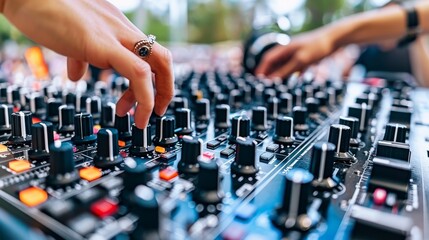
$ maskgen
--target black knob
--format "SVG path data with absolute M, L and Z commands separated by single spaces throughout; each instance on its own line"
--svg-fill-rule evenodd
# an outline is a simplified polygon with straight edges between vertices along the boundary
M 92 96 L 94 97 L 86 98 L 85 103 L 86 112 L 91 114 L 92 115 L 94 120 L 97 121 L 100 119 L 101 113 L 100 115 L 101 109 L 101 99 L 97 96 Z
M 369 121 L 371 112 L 371 108 L 367 105 L 365 103 L 363 104 L 354 104 L 348 108 L 348 116 L 357 118 L 359 121 L 359 129 L 358 127 L 359 132 L 363 132 L 366 131 L 368 124 L 369 126 Z
M 282 93 L 280 96 L 280 111 L 285 114 L 289 114 L 292 113 L 292 95 L 289 93 Z
M 76 109 L 76 94 L 72 93 L 67 93 L 67 94 L 63 96 L 63 101 L 64 101 L 66 105 L 71 105 L 75 107 Z
M 265 131 L 268 129 L 267 116 L 267 110 L 266 108 L 261 106 L 257 106 L 252 109 L 252 129 L 256 131 Z
M 49 158 L 49 146 L 54 142 L 53 133 L 53 127 L 52 123 L 48 122 L 41 122 L 39 123 L 33 124 L 31 128 L 32 134 L 32 148 L 29 152 L 29 158 L 33 160 L 44 160 L 48 158 Z
M 118 131 L 113 128 L 103 128 L 98 131 L 97 136 L 97 151 L 96 155 L 94 159 L 94 166 L 102 168 L 110 168 L 115 166 L 121 163 L 124 159 L 119 155 L 118 136 Z
M 328 141 L 331 143 L 335 145 L 335 152 L 334 156 L 336 160 L 341 161 L 348 161 L 353 160 L 353 157 L 350 155 L 349 150 L 351 131 L 350 127 L 344 125 L 338 124 L 334 124 L 330 126 Z
M 234 161 L 231 166 L 231 172 L 240 176 L 245 175 L 254 175 L 260 170 L 256 166 L 256 142 L 250 138 L 246 138 L 238 137 L 237 140 L 236 156 Z
M 135 229 L 131 234 L 131 240 L 145 239 L 156 240 L 165 239 L 160 236 L 159 230 L 160 224 L 160 208 L 154 190 L 144 185 L 138 185 L 135 189 L 131 197 L 130 196 L 132 213 L 138 216 L 138 220 L 137 225 Z
M 313 182 L 313 186 L 317 188 L 326 189 L 332 189 L 338 185 L 337 181 L 333 180 L 332 176 L 333 172 L 334 162 L 335 147 L 332 143 L 326 142 L 318 142 L 314 144 L 312 151 L 312 155 L 310 165 L 310 171 L 315 178 Z
M 191 126 L 191 110 L 186 108 L 178 108 L 180 109 L 176 109 L 175 113 L 176 125 L 176 133 L 180 135 L 190 135 L 193 131 L 192 127 Z
M 56 141 L 49 146 L 50 153 L 50 160 L 49 174 L 47 178 L 47 183 L 52 186 L 57 187 L 61 187 L 69 185 L 77 181 L 79 178 L 78 172 L 75 168 L 75 164 L 73 152 L 73 147 L 71 143 L 65 142 Z
M 0 135 L 9 135 L 11 131 L 12 126 L 11 122 L 12 122 L 11 118 L 12 112 L 13 114 L 13 109 L 12 105 L 2 104 L 0 106 Z
M 59 108 L 62 104 L 62 101 L 59 99 L 49 99 L 47 105 L 47 115 L 46 120 L 53 123 L 53 124 L 57 124 L 59 120 Z
M 102 106 L 101 110 L 100 125 L 103 128 L 110 128 L 115 126 L 116 106 L 114 103 L 109 102 L 109 103 L 106 104 Z
M 29 99 L 29 101 L 30 111 L 36 116 L 40 118 L 45 118 L 46 112 L 46 104 L 43 96 L 41 95 L 36 94 L 32 94 Z
M 293 134 L 293 120 L 291 117 L 281 116 L 277 118 L 276 123 L 275 134 L 273 137 L 274 142 L 287 145 L 291 144 L 295 141 Z
M 298 229 L 302 231 L 308 230 L 315 223 L 311 217 L 307 213 L 308 202 L 311 195 L 312 189 L 311 183 L 313 179 L 313 175 L 309 172 L 299 168 L 297 168 L 289 171 L 286 175 L 285 180 L 286 180 L 283 195 L 281 206 L 277 209 L 271 219 L 274 225 L 278 228 L 283 230 L 290 229 Z
M 19 111 L 21 112 L 12 113 L 11 117 L 12 121 L 12 132 L 10 137 L 8 143 L 12 145 L 25 145 L 30 144 L 32 138 L 31 137 L 31 132 L 32 116 L 31 112 L 27 111 Z
M 307 98 L 305 102 L 308 112 L 309 115 L 311 116 L 318 113 L 319 112 L 319 108 L 320 104 L 319 100 L 318 100 L 314 98 Z
M 115 115 L 115 127 L 118 131 L 119 136 L 119 140 L 123 141 L 127 141 L 131 140 L 131 118 L 129 113 L 127 111 L 126 115 L 122 116 Z
M 196 101 L 196 107 L 195 105 L 196 115 L 196 120 L 201 121 L 206 121 L 210 120 L 210 101 L 207 99 L 201 99 Z
M 280 101 L 277 97 L 273 97 L 269 99 L 268 98 L 267 105 L 268 118 L 272 120 L 276 119 L 279 114 L 280 110 Z
M 90 144 L 96 143 L 95 142 L 97 138 L 93 131 L 93 119 L 91 114 L 87 113 L 79 113 L 74 116 L 75 134 L 73 138 L 72 137 L 72 142 L 77 145 Z
M 210 204 L 214 205 L 221 202 L 224 195 L 220 188 L 221 176 L 219 173 L 219 166 L 216 159 L 209 161 L 199 161 L 199 171 L 197 177 L 196 189 L 195 190 L 193 196 L 194 201 L 198 203 L 205 204 Z
M 190 107 L 188 105 L 188 100 L 186 98 L 178 97 L 174 97 L 171 102 L 170 105 L 175 110 L 179 108 L 186 108 Z
M 369 94 L 363 94 L 357 97 L 356 99 L 356 103 L 361 104 L 365 103 L 366 104 L 372 109 L 375 107 L 378 102 L 378 96 L 376 94 L 372 93 L 367 93 Z
M 59 133 L 67 135 L 67 134 L 71 134 L 74 132 L 75 128 L 74 124 L 75 108 L 72 106 L 67 105 L 63 105 L 59 107 L 59 114 L 58 131 Z
M 386 128 L 384 138 L 383 140 L 396 142 L 400 142 L 404 143 L 406 142 L 407 130 L 408 130 L 407 126 L 400 124 L 394 123 L 390 123 L 386 125 Z
M 175 120 L 173 117 L 169 116 L 163 116 L 165 117 L 157 118 L 156 121 L 156 134 L 154 140 L 153 138 L 153 142 L 157 145 L 165 147 L 169 147 L 173 146 L 178 142 L 178 138 L 174 131 L 175 129 Z
M 123 185 L 124 187 L 121 193 L 122 199 L 124 201 L 129 202 L 129 194 L 133 193 L 136 187 L 140 185 L 146 185 L 152 178 L 152 174 L 145 164 L 144 160 L 137 158 L 126 157 L 128 158 L 124 158 L 124 163 L 123 172 L 121 176 L 123 180 Z
M 132 126 L 132 144 L 129 151 L 134 156 L 141 156 L 145 157 L 153 153 L 154 147 L 152 143 L 151 134 L 151 127 L 150 123 L 145 129 L 142 129 L 138 128 L 134 123 Z
M 339 124 L 344 125 L 350 127 L 351 131 L 350 146 L 353 147 L 358 147 L 360 142 L 360 141 L 358 138 L 359 119 L 358 119 L 354 117 L 340 117 L 339 122 Z
M 19 92 L 19 88 L 18 88 L 14 86 L 9 86 L 7 89 L 7 103 L 11 104 L 18 103 L 19 103 L 20 97 Z
M 304 94 L 306 98 L 313 98 L 314 96 L 315 89 L 314 88 L 312 85 L 306 85 L 304 88 Z
M 233 143 L 236 143 L 237 140 L 235 140 L 239 137 L 247 138 L 250 134 L 250 119 L 245 115 L 239 115 L 241 116 L 236 116 L 233 118 L 232 119 L 232 123 L 231 132 L 229 137 L 229 141 Z
M 226 129 L 230 127 L 230 122 L 229 118 L 230 112 L 230 108 L 229 106 L 225 104 L 220 104 L 222 105 L 217 105 L 215 109 L 215 127 L 218 129 Z
M 300 89 L 295 89 L 292 93 L 292 97 L 294 106 L 303 106 L 304 99 L 303 98 L 302 90 Z
M 295 123 L 294 129 L 298 131 L 307 131 L 309 128 L 306 122 L 307 118 L 307 108 L 298 106 L 297 106 L 293 108 L 293 115 L 294 125 Z
M 320 107 L 325 108 L 329 105 L 328 102 L 328 98 L 325 92 L 317 92 L 315 95 L 315 99 L 317 99 L 319 101 Z
M 332 87 L 329 87 L 326 92 L 327 92 L 327 102 L 328 106 L 333 106 L 337 104 L 337 100 L 336 89 Z
M 265 89 L 263 93 L 264 101 L 266 102 L 271 98 L 275 97 L 276 95 L 276 93 L 275 89 L 270 88 L 266 88 L 268 89 Z
M 195 137 L 188 136 L 184 136 L 182 139 L 181 160 L 179 161 L 178 166 L 177 166 L 180 173 L 189 174 L 194 174 L 198 172 L 199 167 L 198 162 L 198 158 L 202 153 L 202 140 Z

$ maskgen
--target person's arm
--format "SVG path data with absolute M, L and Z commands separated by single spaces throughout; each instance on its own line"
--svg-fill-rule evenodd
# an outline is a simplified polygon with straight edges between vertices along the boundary
M 374 43 L 386 39 L 398 39 L 404 36 L 407 32 L 406 23 L 406 15 L 404 9 L 399 6 L 391 6 L 393 7 L 375 10 L 359 14 L 353 15 L 316 30 L 299 35 L 293 38 L 289 45 L 283 46 L 277 46 L 265 54 L 255 73 L 258 75 L 263 75 L 271 78 L 287 76 L 296 71 L 299 71 L 329 55 L 339 48 L 352 43 Z M 423 33 L 429 32 L 429 2 L 419 2 L 415 7 L 419 16 L 420 27 Z
M 89 63 L 100 68 L 112 68 L 130 80 L 130 87 L 117 103 L 117 114 L 123 116 L 137 103 L 135 118 L 136 125 L 140 128 L 145 128 L 153 110 L 158 115 L 164 114 L 174 93 L 174 81 L 172 67 L 172 58 L 169 51 L 157 43 L 153 45 L 152 53 L 147 59 L 143 60 L 133 53 L 134 44 L 139 41 L 148 38 L 136 27 L 114 6 L 105 0 L 45 0 L 41 1 L 27 0 L 0 0 L 0 9 L 7 19 L 23 33 L 34 41 L 68 57 L 67 61 L 68 75 L 71 80 L 79 80 L 85 72 Z M 153 84 L 152 77 L 153 73 L 155 77 Z
M 410 47 L 410 57 L 413 74 L 420 85 L 424 87 L 429 87 L 429 40 L 428 36 L 420 36 Z

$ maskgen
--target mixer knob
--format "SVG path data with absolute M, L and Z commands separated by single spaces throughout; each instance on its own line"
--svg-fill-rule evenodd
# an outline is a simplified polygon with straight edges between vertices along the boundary
M 178 97 L 174 97 L 171 102 L 170 105 L 175 110 L 179 108 L 188 108 L 188 100 L 186 98 Z
M 30 144 L 32 138 L 31 137 L 31 128 L 32 116 L 31 112 L 27 111 L 19 111 L 21 112 L 12 113 L 11 117 L 12 121 L 12 133 L 9 139 L 8 143 L 12 145 L 25 145 Z
M 243 175 L 254 175 L 260 170 L 256 166 L 256 142 L 250 138 L 246 138 L 238 137 L 237 140 L 236 156 L 234 161 L 231 166 L 231 172 L 240 176 Z
M 163 116 L 165 117 L 157 118 L 156 121 L 156 134 L 154 140 L 153 138 L 153 142 L 157 145 L 165 147 L 171 147 L 175 145 L 178 141 L 178 137 L 177 136 L 174 132 L 175 128 L 175 120 L 173 117 L 169 116 Z
M 236 139 L 239 137 L 247 138 L 250 134 L 250 119 L 245 115 L 241 115 L 243 116 L 236 116 L 233 118 L 232 119 L 232 125 L 231 132 L 229 137 L 229 141 L 232 143 L 236 143 Z
M 202 147 L 203 145 L 202 140 L 195 137 L 188 136 L 184 136 L 182 139 L 181 159 L 178 164 L 178 169 L 180 173 L 189 174 L 194 174 L 198 172 L 199 167 L 198 162 L 198 158 L 202 153 Z
M 230 122 L 229 118 L 230 112 L 230 108 L 229 106 L 225 104 L 220 104 L 222 105 L 217 105 L 215 109 L 215 127 L 218 129 L 226 129 L 230 127 Z
M 229 100 L 228 102 L 230 106 L 237 109 L 241 107 L 242 106 L 243 96 L 242 94 L 239 90 L 235 89 L 234 89 L 229 92 Z
M 154 147 L 152 143 L 151 134 L 151 127 L 150 123 L 145 129 L 142 129 L 138 128 L 134 123 L 132 126 L 132 144 L 130 148 L 130 153 L 134 156 L 141 156 L 145 157 L 153 153 Z
M 74 122 L 75 110 L 73 106 L 63 105 L 59 107 L 59 117 L 58 128 L 58 132 L 62 134 L 71 134 L 73 133 L 75 128 L 74 126 Z
M 330 128 L 328 140 L 331 143 L 335 145 L 335 152 L 334 156 L 335 160 L 340 161 L 349 161 L 353 160 L 353 158 L 349 152 L 349 147 L 350 141 L 351 131 L 350 127 L 344 125 L 338 124 L 333 124 Z
M 135 230 L 131 234 L 131 240 L 146 239 L 155 240 L 166 239 L 161 237 L 159 232 L 160 224 L 160 208 L 154 190 L 144 185 L 140 185 L 135 188 L 133 193 L 130 197 L 132 213 L 138 216 L 137 224 Z
M 314 88 L 312 85 L 306 85 L 304 88 L 304 93 L 306 98 L 313 98 L 314 96 L 315 89 Z
M 309 199 L 311 195 L 312 187 L 311 183 L 313 179 L 313 175 L 303 169 L 297 168 L 289 171 L 286 175 L 285 179 L 286 179 L 281 206 L 277 208 L 274 215 L 271 219 L 274 225 L 278 228 L 283 230 L 296 229 L 303 231 L 305 231 L 312 227 L 317 222 L 307 214 L 307 210 Z
M 119 136 L 119 140 L 127 142 L 126 141 L 132 140 L 131 139 L 132 135 L 131 134 L 131 122 L 130 115 L 127 111 L 126 115 L 121 117 L 122 116 L 115 115 L 115 127 L 118 131 Z
M 192 127 L 191 126 L 191 110 L 186 108 L 178 108 L 180 109 L 176 109 L 175 113 L 176 125 L 176 133 L 180 135 L 190 135 L 193 131 Z
M 53 133 L 53 127 L 52 123 L 48 122 L 41 122 L 39 123 L 33 124 L 31 128 L 32 134 L 32 148 L 29 152 L 29 158 L 32 160 L 43 160 L 48 158 L 49 156 L 49 146 L 54 142 Z
M 130 194 L 134 191 L 137 186 L 142 185 L 146 185 L 152 178 L 152 174 L 149 169 L 146 168 L 145 162 L 141 159 L 128 157 L 124 159 L 124 165 L 123 172 L 121 176 L 123 180 L 123 185 L 124 187 L 121 193 L 122 200 L 128 202 Z
M 404 143 L 406 142 L 407 130 L 408 130 L 407 126 L 400 124 L 394 123 L 390 123 L 386 125 L 386 128 L 384 138 L 383 140 L 396 142 L 400 142 Z
M 285 114 L 290 114 L 292 111 L 292 95 L 288 93 L 282 93 L 280 96 L 280 111 Z
M 16 86 L 9 86 L 7 89 L 7 103 L 12 104 L 19 103 L 20 98 L 19 91 L 21 89 L 14 87 Z
M 293 108 L 293 119 L 295 124 L 294 129 L 298 131 L 307 131 L 309 128 L 306 122 L 307 118 L 307 108 L 298 106 L 297 106 Z
M 74 116 L 75 134 L 72 138 L 72 142 L 77 145 L 90 144 L 96 143 L 95 142 L 98 137 L 94 134 L 93 129 L 93 119 L 91 114 L 87 113 L 79 113 Z
M 351 131 L 350 146 L 353 147 L 358 147 L 360 142 L 359 138 L 358 140 L 358 135 L 359 121 L 357 118 L 353 117 L 340 117 L 339 122 L 339 124 L 344 125 L 350 127 Z
M 199 171 L 197 177 L 197 182 L 195 190 L 193 194 L 193 198 L 195 202 L 203 204 L 213 204 L 211 205 L 217 204 L 221 202 L 224 195 L 220 188 L 221 176 L 219 173 L 219 167 L 218 163 L 216 159 L 209 161 L 203 160 L 199 161 Z
M 325 92 L 317 92 L 315 95 L 315 97 L 319 102 L 320 107 L 323 108 L 320 110 L 324 111 L 327 111 L 328 101 L 327 94 L 326 96 Z
M 358 127 L 359 132 L 365 132 L 369 123 L 370 116 L 371 112 L 371 109 L 367 104 L 363 103 L 364 104 L 354 104 L 348 108 L 348 116 L 357 118 L 359 121 L 359 129 Z
M 372 93 L 367 93 L 369 94 L 363 94 L 357 97 L 356 99 L 356 103 L 361 104 L 365 103 L 366 105 L 367 103 L 368 107 L 372 109 L 377 105 L 378 101 L 378 96 L 376 94 Z
M 268 118 L 272 120 L 276 119 L 278 115 L 280 110 L 279 105 L 280 100 L 276 97 L 274 97 L 269 99 L 268 98 L 267 105 Z
M 336 89 L 332 87 L 331 87 L 329 88 L 328 88 L 326 92 L 327 92 L 327 102 L 329 106 L 333 106 L 337 104 L 337 100 Z
M 32 94 L 29 99 L 30 111 L 36 116 L 40 118 L 45 118 L 46 112 L 46 104 L 43 96 L 42 95 Z
M 63 96 L 63 103 L 64 101 L 66 105 L 71 105 L 75 107 L 76 107 L 76 94 L 70 92 L 68 93 L 67 94 Z
M 318 100 L 314 98 L 307 98 L 305 102 L 308 112 L 309 116 L 312 117 L 316 116 L 318 114 L 319 110 L 320 103 L 319 100 Z
M 270 88 L 266 88 L 268 89 L 265 89 L 263 93 L 264 101 L 265 102 L 266 102 L 271 98 L 275 97 L 276 96 L 276 92 L 275 89 Z
M 6 135 L 6 136 L 10 134 L 11 130 L 11 117 L 13 110 L 13 109 L 12 105 L 2 104 L 0 106 L 0 134 L 1 136 Z
M 85 102 L 86 112 L 91 114 L 92 115 L 94 120 L 97 121 L 100 119 L 101 103 L 101 99 L 97 96 L 92 96 L 94 97 L 86 98 Z
M 57 124 L 59 120 L 59 108 L 62 104 L 62 101 L 59 99 L 49 99 L 47 105 L 47 115 L 46 120 L 53 123 L 53 124 Z
M 102 106 L 101 111 L 100 124 L 102 128 L 111 128 L 115 126 L 116 106 L 114 103 L 108 102 L 107 104 Z
M 292 97 L 294 105 L 295 106 L 302 106 L 304 101 L 303 102 L 303 97 L 302 90 L 300 89 L 295 89 L 292 93 Z
M 50 145 L 50 161 L 49 174 L 47 178 L 47 182 L 50 186 L 59 187 L 63 187 L 71 184 L 77 181 L 79 178 L 78 172 L 75 168 L 75 163 L 73 153 L 73 147 L 71 143 L 65 142 L 56 141 Z
M 267 110 L 266 108 L 261 106 L 257 106 L 252 109 L 252 129 L 256 131 L 265 131 L 268 129 L 267 116 Z
M 332 143 L 326 142 L 318 142 L 314 144 L 312 151 L 312 155 L 310 165 L 310 171 L 314 176 L 315 178 L 313 182 L 313 186 L 317 188 L 326 189 L 332 189 L 338 185 L 337 181 L 333 180 L 332 177 L 334 165 L 334 161 L 335 147 Z
M 199 121 L 209 121 L 210 119 L 210 101 L 207 99 L 201 99 L 196 101 L 196 108 L 195 106 L 196 112 L 196 119 Z
M 94 166 L 102 168 L 110 168 L 115 166 L 121 163 L 124 159 L 119 155 L 118 136 L 118 131 L 113 128 L 103 128 L 98 131 L 97 136 L 97 153 L 94 159 Z
M 288 145 L 293 144 L 294 140 L 295 140 L 293 136 L 293 120 L 291 117 L 281 116 L 277 118 L 276 123 L 275 135 L 273 137 L 274 142 L 281 144 Z

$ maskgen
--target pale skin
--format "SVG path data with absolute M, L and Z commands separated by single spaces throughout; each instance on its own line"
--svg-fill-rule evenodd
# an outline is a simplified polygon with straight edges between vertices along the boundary
M 170 51 L 156 42 L 153 47 L 152 53 L 147 59 L 142 60 L 132 52 L 135 43 L 140 40 L 146 39 L 146 35 L 130 22 L 115 6 L 104 0 L 45 0 L 41 1 L 27 0 L 0 0 L 0 12 L 23 33 L 34 41 L 67 57 L 68 77 L 74 81 L 81 79 L 88 67 L 88 63 L 100 68 L 112 68 L 130 80 L 130 87 L 118 101 L 116 110 L 118 115 L 123 116 L 137 103 L 135 115 L 136 127 L 143 128 L 147 126 L 152 110 L 160 117 L 164 114 L 174 94 L 174 80 L 172 68 L 172 57 Z
M 399 6 L 390 7 L 371 11 L 351 16 L 318 29 L 295 36 L 289 44 L 284 46 L 277 46 L 266 53 L 255 72 L 256 74 L 270 78 L 274 78 L 285 77 L 297 71 L 302 71 L 309 66 L 319 61 L 344 46 L 350 44 L 357 44 L 378 43 L 385 40 L 398 40 L 405 35 L 407 31 L 405 11 Z M 429 33 L 429 2 L 425 1 L 414 4 L 419 16 L 420 27 L 422 34 Z M 425 81 L 419 83 L 423 86 L 429 86 L 429 78 Z M 427 61 L 419 64 L 429 64 Z

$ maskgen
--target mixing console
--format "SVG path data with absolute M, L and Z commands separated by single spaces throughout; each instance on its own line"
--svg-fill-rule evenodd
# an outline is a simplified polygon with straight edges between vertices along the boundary
M 123 83 L 97 89 L 91 94 L 66 91 L 48 86 L 35 93 L 22 86 L 0 86 L 0 219 L 1 239 L 240 239 L 429 239 L 427 218 L 429 171 L 427 160 L 429 153 L 429 95 L 427 90 L 412 88 L 400 83 L 373 87 L 365 84 L 333 82 L 319 83 L 308 81 L 299 84 L 266 82 L 249 75 L 238 75 L 216 72 L 192 73 L 176 80 L 176 95 L 164 117 L 153 116 L 148 127 L 140 130 L 133 123 L 132 112 L 124 116 L 115 116 L 115 99 L 126 87 Z

